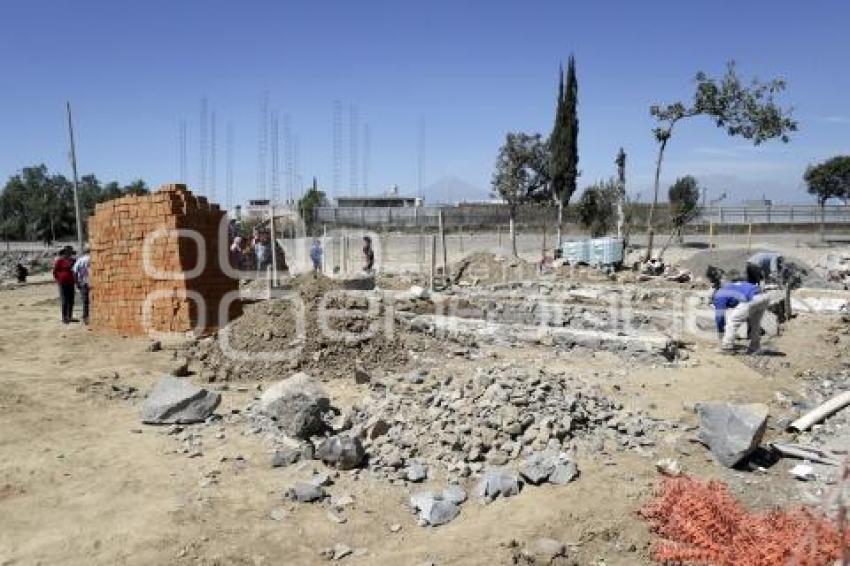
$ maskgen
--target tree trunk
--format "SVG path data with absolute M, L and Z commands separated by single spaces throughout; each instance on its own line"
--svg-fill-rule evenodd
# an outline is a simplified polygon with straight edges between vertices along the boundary
M 646 261 L 650 260 L 652 256 L 653 242 L 654 235 L 653 222 L 654 210 L 657 205 L 660 181 L 660 174 L 663 158 L 663 156 L 669 137 L 662 140 L 660 144 L 657 162 L 654 184 L 654 194 L 652 203 L 649 212 L 647 224 L 648 236 L 648 240 L 646 256 Z
M 557 248 L 560 248 L 562 244 L 562 233 L 563 215 L 564 203 L 559 200 L 558 205 L 557 229 L 556 244 Z
M 820 234 L 820 238 L 821 242 L 825 241 L 825 199 L 821 203 L 821 211 Z
M 515 211 L 511 208 L 509 220 L 509 226 L 511 245 L 512 255 L 515 257 L 518 257 L 516 240 L 515 223 Z

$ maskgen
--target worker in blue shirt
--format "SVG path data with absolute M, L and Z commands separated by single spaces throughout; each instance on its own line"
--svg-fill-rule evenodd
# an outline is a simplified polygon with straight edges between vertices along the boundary
M 735 340 L 738 330 L 746 322 L 748 326 L 748 353 L 756 353 L 760 350 L 761 330 L 761 321 L 769 302 L 769 297 L 762 293 L 759 286 L 745 281 L 736 281 L 722 286 L 715 293 L 712 299 L 712 303 L 715 309 L 715 320 L 718 332 L 721 337 L 721 352 L 733 352 Z

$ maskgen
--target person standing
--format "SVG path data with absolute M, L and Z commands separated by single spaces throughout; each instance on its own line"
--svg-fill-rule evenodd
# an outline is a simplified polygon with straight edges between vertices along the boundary
M 90 259 L 90 249 L 87 244 L 83 249 L 83 254 L 74 262 L 72 270 L 81 299 L 82 305 L 82 321 L 84 325 L 89 325 L 90 303 L 90 285 L 89 281 Z
M 323 251 L 320 242 L 318 238 L 317 238 L 313 240 L 312 245 L 310 252 L 310 256 L 313 267 L 314 278 L 321 270 L 322 259 Z
M 721 352 L 726 353 L 734 352 L 734 345 L 738 330 L 745 322 L 748 326 L 748 337 L 749 343 L 747 352 L 751 354 L 758 353 L 760 349 L 761 331 L 761 321 L 769 303 L 769 295 L 762 293 L 759 285 L 743 281 L 736 281 L 722 286 L 715 293 L 712 299 L 712 303 L 715 309 L 715 320 L 718 332 L 721 337 Z
M 66 246 L 61 249 L 57 258 L 55 259 L 53 269 L 53 276 L 58 285 L 59 290 L 62 320 L 63 324 L 67 324 L 72 321 L 72 317 L 74 298 L 74 275 L 72 270 L 74 264 L 73 255 L 74 255 L 72 246 Z
M 372 246 L 372 240 L 368 235 L 363 237 L 364 244 L 363 251 L 365 262 L 364 270 L 368 273 L 372 271 L 374 264 L 374 252 Z
M 243 269 L 243 238 L 240 236 L 235 236 L 229 249 L 230 262 L 233 269 L 238 270 Z

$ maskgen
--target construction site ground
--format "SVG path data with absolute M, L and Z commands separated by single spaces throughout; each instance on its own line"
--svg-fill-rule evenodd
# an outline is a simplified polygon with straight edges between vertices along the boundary
M 635 513 L 653 492 L 660 478 L 654 462 L 663 457 L 675 458 L 687 472 L 701 478 L 723 479 L 746 504 L 760 509 L 810 502 L 788 470 L 796 461 L 782 460 L 757 472 L 727 469 L 717 464 L 705 448 L 688 440 L 697 421 L 692 405 L 709 400 L 767 403 L 773 419 L 789 413 L 781 397 L 798 397 L 812 371 L 821 375 L 850 365 L 850 338 L 835 317 L 802 314 L 788 323 L 769 347 L 782 354 L 762 367 L 741 356 L 721 356 L 713 340 L 691 344 L 687 361 L 627 364 L 615 354 L 577 349 L 566 353 L 542 344 L 481 345 L 479 358 L 423 352 L 417 363 L 440 374 L 469 374 L 487 365 L 560 370 L 594 379 L 606 395 L 657 418 L 681 423 L 682 427 L 665 435 L 647 453 L 608 451 L 579 459 L 580 478 L 564 486 L 547 485 L 525 489 L 517 496 L 482 505 L 472 497 L 456 520 L 437 528 L 420 527 L 406 505 L 411 492 L 421 488 L 341 474 L 330 491 L 354 497 L 342 525 L 328 518 L 327 507 L 284 502 L 281 494 L 305 467 L 271 468 L 269 450 L 238 427 L 205 437 L 203 453 L 191 458 L 177 452 L 168 428 L 141 425 L 138 412 L 145 394 L 174 363 L 174 351 L 148 352 L 148 339 L 96 335 L 80 324 L 60 325 L 54 285 L 45 282 L 0 291 L 0 565 L 59 564 L 222 564 L 254 565 L 326 563 L 320 551 L 341 543 L 359 551 L 344 559 L 346 564 L 510 564 L 518 560 L 518 548 L 543 536 L 565 542 L 568 554 L 557 563 L 624 565 L 651 563 L 652 534 Z M 223 391 L 219 414 L 244 409 L 268 383 L 241 379 Z M 335 403 L 344 408 L 356 402 L 366 389 L 351 378 L 340 377 L 323 382 Z M 780 433 L 772 427 L 766 437 Z

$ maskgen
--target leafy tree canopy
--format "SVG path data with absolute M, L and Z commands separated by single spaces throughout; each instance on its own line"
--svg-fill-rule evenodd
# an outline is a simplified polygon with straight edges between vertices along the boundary
M 699 202 L 700 192 L 700 188 L 696 179 L 689 175 L 677 179 L 675 183 L 670 186 L 668 194 L 671 210 L 671 215 L 673 223 L 676 227 L 680 227 L 688 222 L 696 211 Z
M 804 180 L 808 186 L 808 192 L 817 197 L 819 205 L 824 206 L 827 201 L 834 198 L 843 199 L 850 199 L 850 156 L 841 154 L 816 165 L 809 165 L 804 174 Z
M 500 148 L 492 180 L 493 192 L 506 201 L 513 211 L 521 202 L 540 202 L 548 199 L 548 167 L 549 161 L 547 144 L 541 140 L 540 134 L 508 133 L 504 145 Z
M 616 224 L 617 202 L 620 195 L 620 189 L 618 183 L 612 178 L 595 184 L 585 189 L 578 203 L 577 210 L 581 224 L 590 231 L 592 237 L 600 237 L 610 232 Z
M 17 174 L 10 177 L 0 193 L 0 232 L 4 238 L 14 240 L 37 240 L 52 241 L 76 236 L 73 193 L 73 183 L 61 174 L 50 174 L 44 164 L 24 168 Z M 83 220 L 92 214 L 97 203 L 128 194 L 140 194 L 148 192 L 145 183 L 140 180 L 123 187 L 114 181 L 103 186 L 95 175 L 88 174 L 81 177 L 77 186 Z

